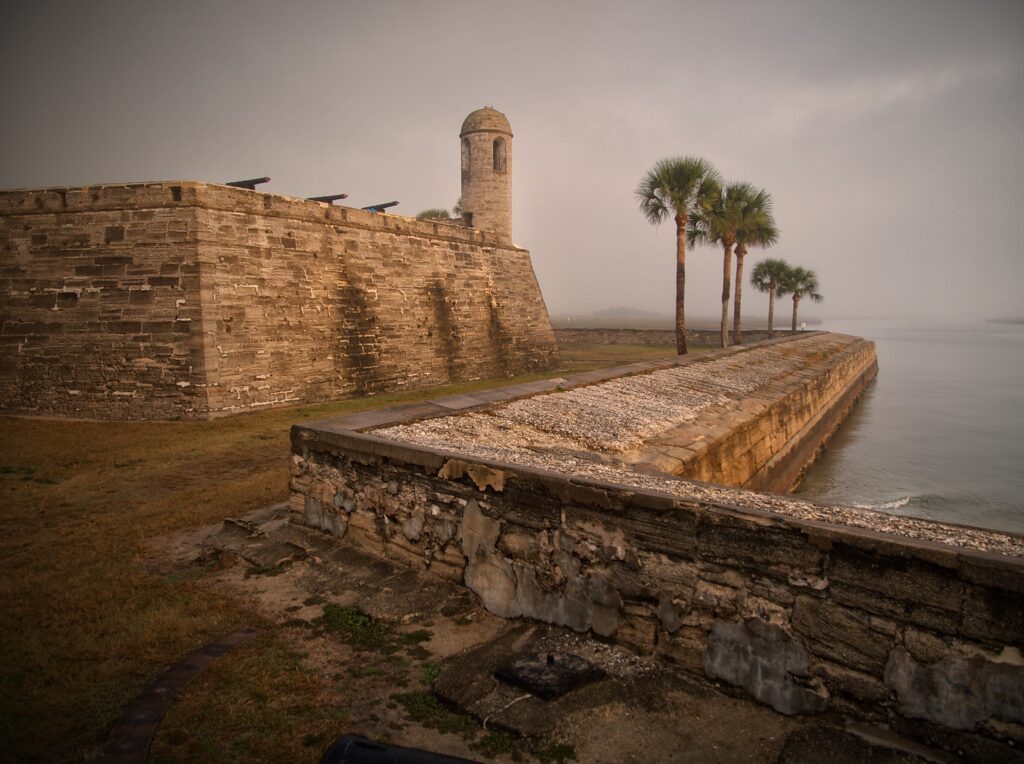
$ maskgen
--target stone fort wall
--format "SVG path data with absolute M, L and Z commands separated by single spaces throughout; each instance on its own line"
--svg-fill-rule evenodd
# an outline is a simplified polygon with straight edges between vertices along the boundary
M 219 416 L 264 407 L 436 385 L 475 378 L 511 375 L 550 368 L 557 362 L 557 347 L 528 253 L 487 232 L 199 182 L 158 183 L 0 192 L 0 410 L 10 413 L 133 419 Z

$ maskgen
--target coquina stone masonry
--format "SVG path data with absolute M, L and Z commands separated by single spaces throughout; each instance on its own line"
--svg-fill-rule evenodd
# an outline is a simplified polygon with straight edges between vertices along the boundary
M 591 401 L 608 394 L 607 385 L 643 382 L 644 378 L 702 362 L 683 358 L 669 364 L 638 364 L 613 374 L 592 374 L 508 389 L 488 396 L 460 396 L 293 428 L 293 508 L 297 518 L 376 553 L 465 584 L 491 612 L 507 617 L 526 617 L 590 632 L 677 663 L 699 676 L 738 687 L 784 714 L 840 714 L 889 727 L 977 761 L 1012 759 L 1024 736 L 1024 537 L 797 500 L 791 497 L 714 486 L 651 472 L 636 472 L 606 449 L 574 456 L 551 441 L 555 457 L 547 467 L 539 440 L 521 452 L 535 459 L 497 458 L 492 432 L 484 430 L 487 442 L 474 452 L 468 442 L 447 449 L 418 442 L 431 427 L 473 430 L 504 407 L 520 418 L 525 404 L 593 389 Z M 761 366 L 754 350 L 712 353 L 706 371 L 722 370 L 713 363 L 747 358 Z M 631 438 L 615 427 L 597 423 L 594 438 L 629 445 Z M 746 387 L 740 367 L 732 367 L 737 390 Z M 820 350 L 827 334 L 803 340 Z M 611 423 L 625 421 L 613 404 Z M 783 376 L 803 374 L 800 363 Z
M 507 235 L 199 182 L 183 181 L 0 192 L 0 408 L 3 412 L 122 419 L 205 418 L 275 406 L 548 369 L 557 362 L 557 348 L 528 252 L 510 244 Z

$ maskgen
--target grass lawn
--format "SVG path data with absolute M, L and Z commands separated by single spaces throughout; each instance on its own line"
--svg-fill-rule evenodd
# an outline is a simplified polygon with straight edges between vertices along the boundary
M 291 423 L 529 380 L 673 355 L 671 346 L 581 345 L 562 348 L 563 368 L 548 374 L 454 385 L 438 389 L 266 411 L 207 422 L 86 422 L 0 417 L 0 556 L 6 569 L 0 583 L 0 761 L 82 760 L 98 749 L 125 704 L 180 656 L 234 629 L 260 623 L 257 614 L 204 586 L 202 575 L 168 575 L 146 568 L 142 556 L 146 540 L 181 529 L 205 525 L 286 499 Z M 203 734 L 225 762 L 237 758 L 240 729 L 245 732 L 244 758 L 252 761 L 313 760 L 318 752 L 308 742 L 334 737 L 344 710 L 316 704 L 331 681 L 307 669 L 282 637 L 272 631 L 208 672 L 224 682 L 220 692 L 196 701 L 186 689 L 183 702 L 203 710 Z

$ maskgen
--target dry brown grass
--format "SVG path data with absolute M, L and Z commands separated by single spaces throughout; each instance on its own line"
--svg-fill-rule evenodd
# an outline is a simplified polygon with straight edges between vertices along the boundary
M 290 424 L 295 422 L 508 383 L 499 379 L 425 391 L 264 412 L 209 422 L 137 423 L 64 421 L 0 417 L 0 555 L 5 569 L 0 584 L 0 759 L 15 761 L 81 760 L 101 745 L 122 707 L 178 657 L 229 631 L 259 621 L 254 613 L 203 585 L 202 575 L 168 575 L 147 568 L 141 558 L 146 541 L 174 531 L 209 524 L 286 498 Z M 273 632 L 209 677 L 224 675 L 221 689 L 237 711 L 205 720 L 203 755 L 227 760 L 244 749 L 246 759 L 272 761 L 285 754 L 316 753 L 302 744 L 312 721 L 327 723 L 338 710 L 312 718 L 305 712 L 270 720 L 279 705 L 299 708 L 301 698 L 315 699 L 329 680 L 307 671 Z M 516 381 L 670 355 L 672 349 L 624 346 L 563 348 L 565 369 Z M 205 700 L 192 698 L 196 708 L 214 708 Z M 243 749 L 231 746 L 245 730 Z M 216 687 L 207 679 L 197 686 Z M 258 698 L 276 698 L 270 705 Z
M 675 357 L 675 345 L 603 344 L 574 344 L 562 347 L 562 361 L 564 372 L 581 371 L 618 365 L 622 365 L 650 360 L 657 360 Z M 689 346 L 690 354 L 696 354 L 712 348 L 703 346 Z

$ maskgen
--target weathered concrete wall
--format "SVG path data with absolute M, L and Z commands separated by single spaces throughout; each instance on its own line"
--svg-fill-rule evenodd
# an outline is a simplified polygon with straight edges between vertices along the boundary
M 557 349 L 528 253 L 481 231 L 203 183 L 182 182 L 0 192 L 0 339 L 0 399 L 6 412 L 125 418 L 206 417 L 278 405 L 549 369 L 557 360 Z
M 472 407 L 473 400 L 446 400 L 293 429 L 292 505 L 297 518 L 376 553 L 466 584 L 490 611 L 506 617 L 526 617 L 595 633 L 678 663 L 696 674 L 737 686 L 782 713 L 839 712 L 882 724 L 942 747 L 979 752 L 973 760 L 991 759 L 1024 739 L 1024 537 L 841 508 L 821 507 L 789 498 L 714 487 L 668 477 L 615 484 L 401 442 L 353 430 L 435 415 L 445 408 Z

